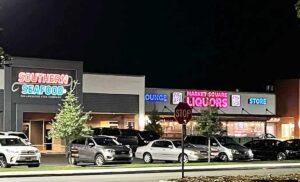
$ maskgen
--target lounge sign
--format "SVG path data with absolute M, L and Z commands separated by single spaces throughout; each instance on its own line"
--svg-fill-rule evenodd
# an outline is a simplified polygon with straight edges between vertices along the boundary
M 67 92 L 66 86 L 67 87 L 69 87 L 72 81 L 72 77 L 70 75 L 66 74 L 51 73 L 39 72 L 28 72 L 23 71 L 19 72 L 17 77 L 17 81 L 12 84 L 12 88 L 11 88 L 13 92 L 16 92 L 20 90 L 20 96 L 23 97 L 44 98 L 59 98 L 64 94 Z
M 192 91 L 187 91 L 186 98 L 187 103 L 192 107 L 205 107 L 209 106 L 213 107 L 226 108 L 228 105 L 228 93 L 223 91 L 201 91 L 195 90 L 197 91 L 190 90 Z

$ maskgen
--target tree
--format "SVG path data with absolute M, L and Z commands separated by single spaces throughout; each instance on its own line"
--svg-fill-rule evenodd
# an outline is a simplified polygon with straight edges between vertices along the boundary
M 196 130 L 197 130 L 202 134 L 208 137 L 208 162 L 210 162 L 211 148 L 210 140 L 212 136 L 218 134 L 222 132 L 222 124 L 219 119 L 218 113 L 218 109 L 214 107 L 208 107 L 200 111 L 201 116 L 197 117 L 196 123 L 197 121 Z
M 145 130 L 150 131 L 154 131 L 160 135 L 161 137 L 164 134 L 163 129 L 159 122 L 160 121 L 160 117 L 158 111 L 155 109 L 153 109 L 149 117 L 150 122 L 146 124 L 145 129 Z
M 12 58 L 11 57 L 10 55 L 6 54 L 3 48 L 1 46 L 0 49 L 0 62 L 1 66 L 9 65 L 12 63 L 10 62 Z
M 297 17 L 300 18 L 300 0 L 298 0 L 296 4 L 295 3 L 295 8 L 297 12 Z
M 84 113 L 83 111 L 83 107 L 82 107 L 74 93 L 78 83 L 77 81 L 73 81 L 70 87 L 70 89 L 66 94 L 66 95 L 62 100 L 63 103 L 58 106 L 60 107 L 52 122 L 52 129 L 51 129 L 49 134 L 49 138 L 56 138 L 65 139 L 67 145 L 70 140 L 71 140 L 90 133 L 90 128 L 85 124 L 91 119 L 90 112 Z

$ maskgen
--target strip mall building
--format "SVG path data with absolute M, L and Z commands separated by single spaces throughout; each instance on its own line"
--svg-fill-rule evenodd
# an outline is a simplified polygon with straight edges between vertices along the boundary
M 198 115 L 201 109 L 208 105 L 218 107 L 220 116 L 228 135 L 238 137 L 251 137 L 260 135 L 266 132 L 274 134 L 279 137 L 284 138 L 298 137 L 291 129 L 291 124 L 286 122 L 282 123 L 280 118 L 276 114 L 276 99 L 275 94 L 267 93 L 252 93 L 202 90 L 145 88 L 145 76 L 135 76 L 113 75 L 83 73 L 83 62 L 29 58 L 15 57 L 10 66 L 6 66 L 0 70 L 0 129 L 3 131 L 24 131 L 28 136 L 32 144 L 47 153 L 64 151 L 64 141 L 56 139 L 51 140 L 47 138 L 48 133 L 51 128 L 51 122 L 54 117 L 61 99 L 69 88 L 72 80 L 77 80 L 80 84 L 76 89 L 76 95 L 84 107 L 84 111 L 92 111 L 92 120 L 87 123 L 93 127 L 106 127 L 133 128 L 143 130 L 151 112 L 154 108 L 158 111 L 161 117 L 161 122 L 165 133 L 164 137 L 177 138 L 180 134 L 180 126 L 173 120 L 173 113 L 176 106 L 180 101 L 186 100 L 193 108 L 194 115 Z M 195 122 L 191 121 L 188 125 L 188 133 L 194 133 Z

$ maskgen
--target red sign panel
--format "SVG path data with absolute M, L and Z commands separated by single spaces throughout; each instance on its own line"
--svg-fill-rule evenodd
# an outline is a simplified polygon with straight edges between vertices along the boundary
M 175 117 L 179 124 L 184 124 L 188 123 L 191 118 L 192 118 L 192 109 L 187 103 L 181 102 L 176 106 L 175 111 Z

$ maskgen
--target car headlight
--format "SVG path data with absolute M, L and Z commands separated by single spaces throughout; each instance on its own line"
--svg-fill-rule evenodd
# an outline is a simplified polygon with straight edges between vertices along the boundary
M 20 152 L 18 151 L 12 150 L 10 149 L 6 149 L 6 152 L 16 154 Z
M 239 154 L 239 151 L 234 149 L 231 150 L 232 154 Z
M 190 155 L 197 155 L 198 153 L 194 151 L 189 152 Z
M 39 150 L 34 150 L 35 153 L 39 153 Z
M 110 153 L 114 153 L 116 151 L 113 149 L 106 149 L 106 152 Z

